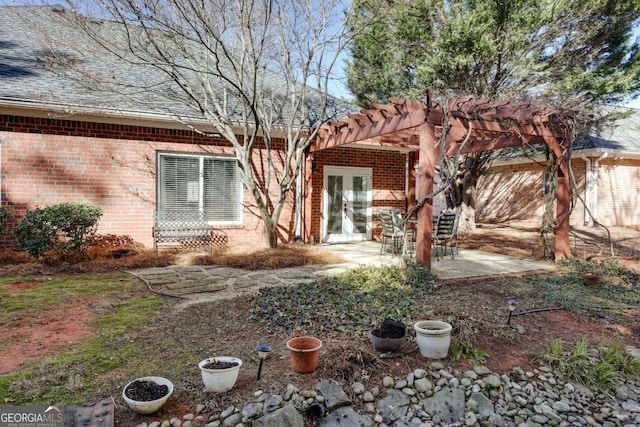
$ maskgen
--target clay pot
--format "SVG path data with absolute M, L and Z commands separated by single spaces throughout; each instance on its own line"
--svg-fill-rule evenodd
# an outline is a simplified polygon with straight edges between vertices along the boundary
M 291 338 L 287 343 L 287 348 L 289 349 L 290 355 L 291 366 L 294 371 L 300 373 L 312 373 L 317 367 L 319 351 L 322 346 L 322 341 L 314 337 L 306 336 Z

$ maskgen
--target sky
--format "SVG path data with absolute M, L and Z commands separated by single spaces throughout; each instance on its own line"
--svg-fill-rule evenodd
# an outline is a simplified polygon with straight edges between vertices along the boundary
M 637 99 L 625 104 L 625 106 L 633 108 L 640 109 L 640 99 Z

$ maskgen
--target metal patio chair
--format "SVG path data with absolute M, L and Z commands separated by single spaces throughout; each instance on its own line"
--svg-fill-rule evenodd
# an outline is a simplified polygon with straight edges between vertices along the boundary
M 392 251 L 395 255 L 401 252 L 404 236 L 404 231 L 402 227 L 397 225 L 397 221 L 394 221 L 394 215 L 395 213 L 390 210 L 381 210 L 377 212 L 380 219 L 382 228 L 381 235 L 382 246 L 381 247 L 380 253 L 383 254 L 391 241 Z
M 454 245 L 456 252 L 459 252 L 457 242 L 458 227 L 460 214 L 459 211 L 446 210 L 441 212 L 438 218 L 432 234 L 432 243 L 433 247 L 436 252 L 436 259 L 439 260 L 439 248 L 444 247 L 444 257 L 447 253 L 447 243 L 451 250 L 451 256 L 454 260 Z

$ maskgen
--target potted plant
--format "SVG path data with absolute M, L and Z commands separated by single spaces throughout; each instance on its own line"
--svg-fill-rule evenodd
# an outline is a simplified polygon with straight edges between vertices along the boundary
M 406 326 L 404 323 L 391 319 L 385 319 L 379 328 L 375 328 L 370 331 L 370 340 L 375 350 L 387 352 L 394 352 L 399 350 L 405 342 L 406 330 Z
M 165 378 L 154 376 L 148 376 L 136 379 L 128 383 L 123 390 L 122 397 L 131 409 L 140 414 L 150 414 L 160 409 L 172 394 L 174 388 L 172 382 Z
M 208 391 L 220 393 L 231 390 L 236 383 L 242 362 L 239 358 L 227 356 L 216 356 L 200 361 L 198 365 L 200 369 L 203 382 Z

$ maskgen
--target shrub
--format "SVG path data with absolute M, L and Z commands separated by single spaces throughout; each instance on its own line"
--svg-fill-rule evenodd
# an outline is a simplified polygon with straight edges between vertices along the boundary
M 404 263 L 405 261 L 404 274 L 406 284 L 414 288 L 429 288 L 434 286 L 437 281 L 437 277 L 427 268 L 419 264 L 413 259 L 405 258 Z
M 0 234 L 4 234 L 8 232 L 9 231 L 7 225 L 8 220 L 12 213 L 11 209 L 5 206 L 0 206 Z
M 86 250 L 88 238 L 95 233 L 98 221 L 102 214 L 101 209 L 92 205 L 75 203 L 62 203 L 60 204 L 28 211 L 24 218 L 19 222 L 16 231 L 16 240 L 19 246 L 32 256 L 37 258 L 47 255 L 54 254 L 63 259 L 73 258 L 82 255 Z

